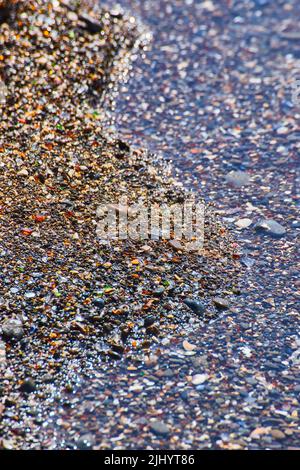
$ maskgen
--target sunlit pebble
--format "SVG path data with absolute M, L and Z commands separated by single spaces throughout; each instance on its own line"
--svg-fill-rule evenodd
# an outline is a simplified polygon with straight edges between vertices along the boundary
M 24 297 L 30 299 L 30 298 L 34 298 L 35 297 L 35 293 L 33 292 L 28 292 L 26 293 L 25 293 Z

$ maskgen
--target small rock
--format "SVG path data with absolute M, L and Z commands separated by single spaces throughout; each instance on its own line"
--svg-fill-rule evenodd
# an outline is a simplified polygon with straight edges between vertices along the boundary
M 34 392 L 36 389 L 36 384 L 32 378 L 27 378 L 21 383 L 20 388 L 20 389 L 22 392 L 29 393 Z
M 249 184 L 250 180 L 250 176 L 245 172 L 241 171 L 232 171 L 226 175 L 226 181 L 230 184 L 236 187 L 241 187 L 245 185 Z
M 14 448 L 14 444 L 12 440 L 4 439 L 3 438 L 0 444 L 0 449 L 7 450 L 13 450 Z
M 148 328 L 149 326 L 153 325 L 155 321 L 155 317 L 150 315 L 148 316 L 144 319 L 144 327 Z
M 185 305 L 186 305 L 196 314 L 200 316 L 201 316 L 204 314 L 205 310 L 205 305 L 200 301 L 193 299 L 186 299 L 183 301 Z
M 272 429 L 270 433 L 271 433 L 272 437 L 277 440 L 281 440 L 285 439 L 286 436 L 285 435 L 283 432 L 277 429 Z
M 280 224 L 274 220 L 272 219 L 264 219 L 260 221 L 255 225 L 255 230 L 263 232 L 271 236 L 278 238 L 282 237 L 286 233 L 286 229 Z
M 296 220 L 294 220 L 291 225 L 292 225 L 292 228 L 300 228 L 300 221 Z
M 284 31 L 280 33 L 280 37 L 283 39 L 293 41 L 300 41 L 300 32 L 298 31 Z
M 86 13 L 81 13 L 81 15 L 79 17 L 80 21 L 78 24 L 89 31 L 89 32 L 93 34 L 98 33 L 102 31 L 102 25 L 93 17 Z
M 6 366 L 6 350 L 5 343 L 1 341 L 0 342 L 0 371 L 4 369 Z
M 216 297 L 212 299 L 217 308 L 222 309 L 228 309 L 230 305 L 227 299 L 225 299 L 220 297 Z
M 255 260 L 247 256 L 243 256 L 240 260 L 243 265 L 250 269 L 255 263 Z
M 88 450 L 93 448 L 95 444 L 95 439 L 93 435 L 89 434 L 85 434 L 81 436 L 80 436 L 76 444 L 76 447 L 80 450 Z
M 93 300 L 93 304 L 100 310 L 103 309 L 105 305 L 105 301 L 101 298 L 96 298 Z
M 45 374 L 41 379 L 42 382 L 45 383 L 53 383 L 54 381 L 54 375 L 52 374 Z
M 281 126 L 277 128 L 277 134 L 280 135 L 287 135 L 289 132 L 289 128 L 285 126 Z
M 242 229 L 247 228 L 252 224 L 252 220 L 248 218 L 241 218 L 236 221 L 235 224 L 238 228 L 238 229 Z
M 160 287 L 156 288 L 153 292 L 153 295 L 156 297 L 161 297 L 165 291 L 164 287 Z
M 14 339 L 19 340 L 23 337 L 24 333 L 22 322 L 18 319 L 12 319 L 5 321 L 2 325 L 2 333 L 4 338 L 7 339 Z
M 197 374 L 192 377 L 192 381 L 193 385 L 200 385 L 207 381 L 209 377 L 207 374 Z
M 168 435 L 170 431 L 169 432 L 169 428 L 164 422 L 160 421 L 152 421 L 154 422 L 150 422 L 149 426 L 151 431 L 159 435 Z
M 169 243 L 170 246 L 177 251 L 183 250 L 183 246 L 182 245 L 179 241 L 174 239 L 175 240 L 170 240 Z
M 269 434 L 269 429 L 271 428 L 265 427 L 258 427 L 251 432 L 250 437 L 252 439 L 259 439 L 264 435 Z
M 130 150 L 130 146 L 125 142 L 120 140 L 119 139 L 117 143 L 119 148 L 122 152 L 127 152 L 127 154 Z
M 186 340 L 184 340 L 183 343 L 183 348 L 187 351 L 194 351 L 196 349 L 196 345 L 190 343 Z
M 123 345 L 115 342 L 112 342 L 111 344 L 112 350 L 118 353 L 119 354 L 123 354 L 125 349 Z

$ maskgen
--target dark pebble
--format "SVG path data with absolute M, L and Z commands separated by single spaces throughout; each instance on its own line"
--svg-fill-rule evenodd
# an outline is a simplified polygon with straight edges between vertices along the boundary
M 118 143 L 118 145 L 119 149 L 123 152 L 129 152 L 130 150 L 130 149 L 129 145 L 125 142 L 119 140 L 117 143 Z
M 161 297 L 165 291 L 164 287 L 159 287 L 153 291 L 153 295 L 156 297 Z
M 186 299 L 182 302 L 184 302 L 184 304 L 188 306 L 195 314 L 200 315 L 200 316 L 204 314 L 205 310 L 205 305 L 200 301 L 198 301 L 194 299 Z
M 32 378 L 27 378 L 21 383 L 20 388 L 20 389 L 22 392 L 29 393 L 34 392 L 36 389 L 36 384 Z
M 153 325 L 155 321 L 155 317 L 153 316 L 147 316 L 144 320 L 144 327 L 148 328 L 149 326 Z
M 228 309 L 230 305 L 227 299 L 226 299 L 219 297 L 215 297 L 213 300 L 213 301 L 215 305 L 218 309 Z
M 95 444 L 95 440 L 93 435 L 89 434 L 85 434 L 85 435 L 80 436 L 76 444 L 77 449 L 82 450 L 87 450 L 92 449 Z

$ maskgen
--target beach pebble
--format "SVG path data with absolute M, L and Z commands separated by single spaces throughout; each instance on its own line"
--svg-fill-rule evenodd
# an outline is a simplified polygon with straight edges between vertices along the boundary
M 168 435 L 170 431 L 169 428 L 164 422 L 160 421 L 154 421 L 149 423 L 150 430 L 154 433 L 160 435 Z
M 96 298 L 93 300 L 93 304 L 100 310 L 103 309 L 105 305 L 105 301 L 101 298 Z
M 20 390 L 23 392 L 28 393 L 34 392 L 36 389 L 36 384 L 34 380 L 32 378 L 28 377 L 29 378 L 24 379 L 21 384 L 20 386 Z
M 226 175 L 226 181 L 230 184 L 238 188 L 243 186 L 249 184 L 250 180 L 250 176 L 245 172 L 241 171 L 232 171 Z
M 280 238 L 281 237 L 285 235 L 286 231 L 286 229 L 279 223 L 272 219 L 262 219 L 262 220 L 258 222 L 255 226 L 255 230 L 258 231 L 263 232 L 271 236 Z
M 4 338 L 9 340 L 12 339 L 20 340 L 23 337 L 24 333 L 22 322 L 18 319 L 12 319 L 5 321 L 2 325 L 2 333 Z
M 200 385 L 204 383 L 208 380 L 209 376 L 208 375 L 204 373 L 205 374 L 197 374 L 192 377 L 192 381 L 193 385 Z
M 228 309 L 230 305 L 227 299 L 220 297 L 216 297 L 212 299 L 216 307 L 220 309 Z

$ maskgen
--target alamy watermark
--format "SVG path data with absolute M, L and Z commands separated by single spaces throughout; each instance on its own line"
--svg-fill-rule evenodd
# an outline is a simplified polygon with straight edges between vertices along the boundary
M 186 251 L 195 251 L 203 248 L 204 238 L 204 204 L 201 202 L 197 202 L 193 196 L 186 199 L 181 203 L 167 204 L 150 203 L 143 199 L 139 199 L 137 203 L 129 204 L 127 197 L 122 197 L 116 204 L 104 204 L 98 207 L 97 212 L 97 225 L 96 230 L 97 236 L 101 241 L 114 240 L 124 240 L 129 239 L 135 241 L 143 241 L 152 240 L 156 241 L 165 240 L 172 240 L 178 242 L 180 247 L 182 245 Z

